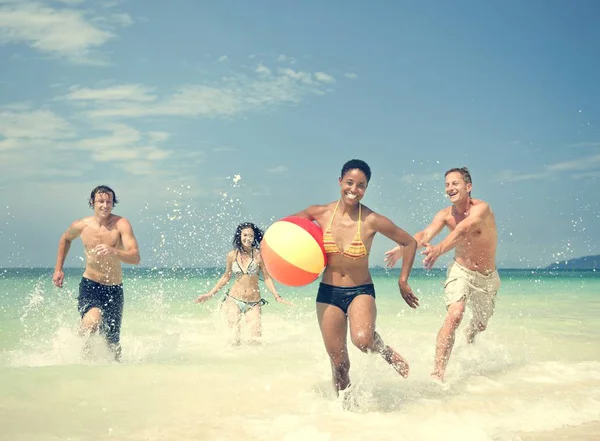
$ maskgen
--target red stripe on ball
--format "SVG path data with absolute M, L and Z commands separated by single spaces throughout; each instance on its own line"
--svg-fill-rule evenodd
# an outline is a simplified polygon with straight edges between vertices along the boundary
M 280 283 L 289 286 L 303 286 L 311 283 L 318 278 L 319 274 L 308 272 L 290 263 L 281 257 L 264 241 L 261 244 L 261 253 L 265 266 L 271 277 Z

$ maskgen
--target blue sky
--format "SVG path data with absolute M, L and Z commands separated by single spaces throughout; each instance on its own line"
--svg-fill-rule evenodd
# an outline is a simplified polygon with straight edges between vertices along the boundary
M 249 219 L 265 227 L 275 220 L 311 204 L 331 202 L 339 196 L 337 180 L 343 162 L 356 157 L 370 163 L 374 174 L 364 202 L 412 233 L 419 231 L 445 204 L 443 174 L 448 167 L 469 166 L 474 180 L 474 195 L 489 202 L 496 214 L 500 235 L 498 262 L 500 267 L 537 267 L 559 259 L 600 253 L 600 227 L 598 185 L 600 174 L 600 88 L 597 81 L 600 70 L 600 4 L 594 1 L 360 1 L 258 1 L 254 2 L 174 0 L 170 2 L 66 0 L 45 2 L 0 0 L 0 193 L 1 267 L 54 265 L 58 238 L 72 220 L 91 214 L 86 201 L 92 188 L 102 183 L 113 187 L 120 201 L 114 212 L 129 218 L 140 243 L 144 266 L 204 266 L 222 263 L 236 223 Z M 373 245 L 370 265 L 382 264 L 383 252 L 394 244 L 380 236 Z M 66 266 L 81 266 L 81 243 L 73 247 Z

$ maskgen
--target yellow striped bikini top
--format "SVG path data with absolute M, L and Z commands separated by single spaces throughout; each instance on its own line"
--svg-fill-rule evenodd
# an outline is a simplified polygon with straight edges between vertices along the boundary
M 326 254 L 340 254 L 352 259 L 358 259 L 367 256 L 368 252 L 360 236 L 361 218 L 361 205 L 359 202 L 359 210 L 358 229 L 352 241 L 345 250 L 341 251 L 337 245 L 332 235 L 331 228 L 337 209 L 339 205 L 339 200 L 338 200 L 328 227 L 323 236 L 323 244 Z

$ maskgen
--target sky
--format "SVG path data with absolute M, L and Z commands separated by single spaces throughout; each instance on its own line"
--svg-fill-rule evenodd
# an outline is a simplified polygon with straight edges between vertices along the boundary
M 0 0 L 0 267 L 54 267 L 59 237 L 73 220 L 93 214 L 86 204 L 92 189 L 101 184 L 112 186 L 119 201 L 113 212 L 131 221 L 145 267 L 213 266 L 223 264 L 236 224 L 251 220 L 265 229 L 276 220 L 314 204 L 324 204 L 340 198 L 338 180 L 342 164 L 353 158 L 365 160 L 374 172 L 363 202 L 410 233 L 418 233 L 447 202 L 444 193 L 444 171 L 467 165 L 473 177 L 473 196 L 487 201 L 495 213 L 499 232 L 498 267 L 542 267 L 558 260 L 600 253 L 600 130 L 600 28 L 597 24 L 600 6 L 595 0 L 419 1 L 218 1 L 173 0 L 169 2 L 65 0 L 56 1 Z M 382 265 L 384 252 L 395 244 L 378 235 L 371 250 L 370 266 Z M 65 266 L 83 267 L 81 241 L 72 247 Z

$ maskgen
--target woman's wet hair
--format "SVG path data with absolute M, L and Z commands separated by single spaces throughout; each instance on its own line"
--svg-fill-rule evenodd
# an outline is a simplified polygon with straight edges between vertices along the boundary
M 118 202 L 115 192 L 109 187 L 105 185 L 100 185 L 93 189 L 90 196 L 89 203 L 90 208 L 93 208 L 96 194 L 100 193 L 101 194 L 112 194 L 113 198 L 113 206 L 117 204 Z
M 370 180 L 371 176 L 371 170 L 369 166 L 366 162 L 357 159 L 353 159 L 346 162 L 343 166 L 341 172 L 341 178 L 343 178 L 345 174 L 349 171 L 354 169 L 358 169 L 362 171 L 365 175 L 367 179 L 367 184 Z
M 241 240 L 242 230 L 250 228 L 254 231 L 254 241 L 252 245 L 253 248 L 258 248 L 263 238 L 264 233 L 261 229 L 254 224 L 249 222 L 245 222 L 238 225 L 235 232 L 233 239 L 233 245 L 235 249 L 242 250 L 243 248 Z

